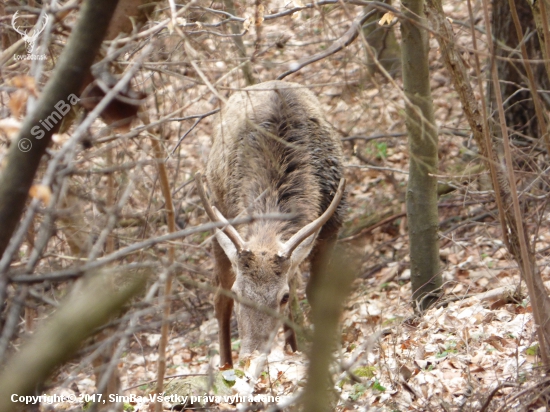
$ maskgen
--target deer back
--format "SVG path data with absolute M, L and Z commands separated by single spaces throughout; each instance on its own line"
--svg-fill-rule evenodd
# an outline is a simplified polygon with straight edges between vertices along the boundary
M 213 143 L 207 170 L 207 176 L 214 195 L 214 203 L 226 218 L 233 218 L 247 208 L 255 213 L 294 213 L 297 217 L 285 223 L 261 222 L 241 228 L 244 238 L 258 235 L 257 231 L 265 231 L 266 226 L 274 226 L 284 241 L 296 231 L 322 214 L 330 204 L 342 175 L 342 156 L 340 139 L 322 113 L 319 102 L 312 92 L 297 84 L 278 81 L 272 81 L 253 86 L 232 95 L 221 112 L 214 127 Z M 342 203 L 326 225 L 340 226 L 344 207 Z

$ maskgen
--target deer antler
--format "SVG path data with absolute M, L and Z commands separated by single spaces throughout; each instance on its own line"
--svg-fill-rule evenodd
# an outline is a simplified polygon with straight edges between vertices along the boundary
M 201 173 L 196 173 L 195 177 L 197 190 L 202 203 L 207 214 L 213 222 L 222 222 L 228 224 L 221 229 L 227 237 L 232 241 L 238 252 L 242 251 L 246 248 L 246 244 L 237 231 L 217 209 L 211 205 L 205 193 Z
M 16 11 L 12 18 L 12 26 L 16 32 L 20 34 L 22 36 L 26 36 L 26 31 L 21 31 L 23 30 L 18 29 L 18 27 L 16 27 L 15 22 L 18 16 L 19 11 Z
M 302 228 L 287 241 L 278 255 L 288 258 L 291 256 L 296 247 L 302 243 L 306 239 L 322 227 L 330 218 L 336 210 L 342 198 L 344 192 L 346 180 L 342 178 L 339 183 L 339 185 L 335 195 L 331 203 L 322 215 Z
M 44 14 L 42 15 L 43 19 L 42 18 L 43 22 L 42 26 L 38 28 L 33 31 L 33 36 L 35 36 L 37 37 L 45 28 L 49 19 L 49 18 L 48 14 Z

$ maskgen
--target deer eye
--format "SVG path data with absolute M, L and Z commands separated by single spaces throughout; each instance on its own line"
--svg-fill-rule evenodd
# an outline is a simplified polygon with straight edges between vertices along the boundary
M 281 305 L 288 303 L 289 299 L 289 293 L 285 293 L 282 298 L 281 301 Z

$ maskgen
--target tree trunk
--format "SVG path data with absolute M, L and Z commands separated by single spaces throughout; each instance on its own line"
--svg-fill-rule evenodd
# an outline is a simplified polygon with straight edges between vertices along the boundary
M 525 139 L 522 135 L 533 138 L 540 138 L 541 136 L 535 110 L 535 106 L 527 80 L 527 75 L 523 63 L 517 60 L 522 57 L 519 51 L 519 45 L 522 39 L 518 39 L 508 0 L 492 0 L 492 16 L 491 29 L 495 40 L 495 47 L 496 63 L 506 118 L 506 122 L 511 138 L 519 144 L 531 146 L 530 141 Z M 543 59 L 539 38 L 535 35 L 536 27 L 528 1 L 514 1 L 523 33 L 528 35 L 525 45 L 529 59 Z M 537 88 L 547 90 L 550 86 L 544 64 L 531 64 Z M 490 108 L 493 113 L 497 110 L 495 102 L 494 88 L 489 80 L 488 84 Z M 502 135 L 495 121 L 495 133 L 498 136 Z
M 537 268 L 532 248 L 528 248 L 529 237 L 523 223 L 524 218 L 520 210 L 516 185 L 516 179 L 512 165 L 507 129 L 501 129 L 503 139 L 494 139 L 490 134 L 489 118 L 486 101 L 482 99 L 480 107 L 471 85 L 471 81 L 467 73 L 465 63 L 455 44 L 452 27 L 444 15 L 441 0 L 427 0 L 433 27 L 440 46 L 443 58 L 461 102 L 480 152 L 480 156 L 485 162 L 490 172 L 499 211 L 499 218 L 503 230 L 502 237 L 508 249 L 518 263 L 523 278 L 527 284 L 533 310 L 533 315 L 537 328 L 541 356 L 546 367 L 550 364 L 550 323 L 548 317 L 550 310 L 550 300 Z M 496 67 L 491 65 L 491 73 L 493 80 L 491 87 L 495 87 L 495 100 L 503 101 Z M 505 125 L 506 115 L 503 111 L 503 105 L 497 104 L 500 123 Z M 476 74 L 481 79 L 481 65 L 476 53 Z M 494 47 L 490 35 L 488 44 L 490 55 Z M 485 20 L 488 21 L 488 7 L 484 5 Z M 484 95 L 483 89 L 480 85 L 480 95 Z M 474 37 L 474 49 L 478 48 Z M 496 154 L 503 151 L 503 156 Z
M 240 59 L 242 59 L 247 62 L 245 62 L 241 68 L 247 87 L 256 83 L 253 73 L 252 67 L 250 61 L 246 61 L 248 59 L 245 46 L 242 37 L 238 36 L 241 32 L 239 24 L 235 23 L 230 23 L 229 25 L 232 33 L 236 35 L 233 40 L 237 50 Z M 224 4 L 227 12 L 233 15 L 236 15 L 236 9 L 233 0 L 224 0 Z
M 393 76 L 400 71 L 401 66 L 400 51 L 400 47 L 395 35 L 394 26 L 382 25 L 378 23 L 385 13 L 382 11 L 377 11 L 374 15 L 367 20 L 362 30 L 368 45 L 371 49 L 372 53 L 368 52 L 366 57 L 367 61 L 367 70 L 371 76 L 378 71 L 378 64 L 380 64 L 389 74 Z M 373 6 L 367 6 L 364 13 L 367 13 L 375 7 Z M 384 3 L 391 5 L 391 0 L 383 0 Z M 379 60 L 377 64 L 374 59 Z
M 538 34 L 539 42 L 543 47 L 541 47 L 543 57 L 545 62 L 546 72 L 546 77 L 543 79 L 547 82 L 550 76 L 550 30 L 549 28 L 550 24 L 549 17 L 550 4 L 548 0 L 529 2 L 532 10 L 534 23 Z M 547 89 L 547 83 L 545 85 L 545 89 Z
M 337 246 L 329 256 L 323 256 L 324 260 L 314 292 L 314 301 L 321 304 L 312 304 L 312 320 L 315 327 L 313 333 L 313 339 L 309 355 L 308 378 L 301 400 L 304 412 L 326 412 L 335 410 L 338 397 L 334 389 L 334 384 L 331 380 L 331 363 L 333 362 L 335 350 L 341 335 L 339 328 L 339 321 L 342 315 L 344 302 L 350 292 L 357 268 L 356 258 Z
M 407 191 L 407 213 L 409 234 L 411 269 L 412 297 L 417 309 L 423 311 L 437 300 L 442 281 L 439 271 L 438 212 L 437 203 L 437 181 L 436 177 L 438 160 L 437 151 L 437 135 L 429 79 L 428 53 L 429 49 L 427 33 L 422 27 L 426 25 L 423 0 L 402 0 L 402 8 L 405 18 L 401 20 L 402 40 L 402 58 L 403 80 L 406 102 L 406 124 L 409 136 L 410 173 Z

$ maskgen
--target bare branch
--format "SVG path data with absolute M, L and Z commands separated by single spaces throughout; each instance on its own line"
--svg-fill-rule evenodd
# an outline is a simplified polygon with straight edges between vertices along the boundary
M 216 221 L 192 228 L 182 230 L 133 244 L 92 262 L 87 263 L 79 267 L 73 268 L 38 276 L 30 274 L 18 275 L 11 278 L 10 281 L 16 283 L 37 283 L 45 281 L 59 282 L 80 277 L 84 272 L 101 267 L 143 249 L 148 248 L 160 243 L 176 240 L 193 234 L 223 227 L 228 223 Z M 251 223 L 258 220 L 277 220 L 281 221 L 294 218 L 294 214 L 277 214 L 266 214 L 254 216 L 246 216 L 228 221 L 231 225 Z
M 289 75 L 298 71 L 304 67 L 327 57 L 340 51 L 352 43 L 357 37 L 364 22 L 378 11 L 375 9 L 361 15 L 352 22 L 351 26 L 343 36 L 335 42 L 325 51 L 317 54 L 305 60 L 286 72 L 285 72 L 277 77 L 278 80 L 282 80 Z

